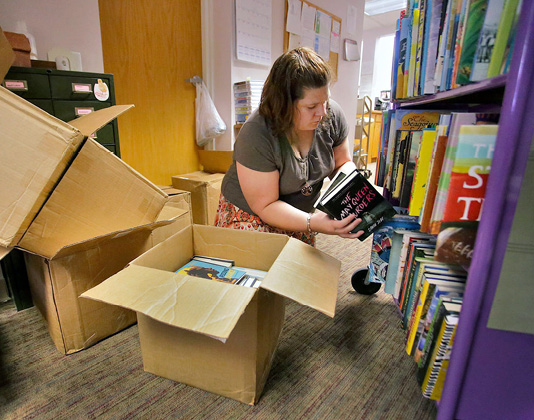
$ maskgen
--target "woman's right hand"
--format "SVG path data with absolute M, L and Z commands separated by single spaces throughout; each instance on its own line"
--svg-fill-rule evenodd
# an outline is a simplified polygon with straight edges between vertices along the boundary
M 358 218 L 353 214 L 352 214 L 341 220 L 332 219 L 329 215 L 321 211 L 316 211 L 312 216 L 310 220 L 310 226 L 313 231 L 321 233 L 341 236 L 339 237 L 354 239 L 359 237 L 365 232 L 361 231 L 357 231 L 356 233 L 349 233 L 358 226 L 362 219 Z

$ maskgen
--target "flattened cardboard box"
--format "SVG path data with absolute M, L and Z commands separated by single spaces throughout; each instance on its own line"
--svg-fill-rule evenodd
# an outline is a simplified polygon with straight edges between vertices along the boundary
M 84 297 L 137 311 L 144 369 L 149 372 L 249 404 L 257 403 L 267 379 L 284 321 L 284 296 L 334 317 L 340 266 L 339 261 L 295 239 L 282 235 L 218 228 L 210 226 L 194 225 L 182 230 L 154 247 L 130 263 L 126 268 L 94 288 L 82 294 Z M 234 260 L 236 265 L 268 271 L 259 289 L 245 287 L 174 273 L 195 254 L 206 255 Z
M 172 176 L 172 184 L 174 188 L 185 190 L 191 192 L 191 197 L 193 216 L 193 222 L 197 224 L 214 225 L 216 214 L 221 191 L 221 186 L 224 175 L 223 173 L 209 173 L 202 171 L 198 171 L 187 174 Z
M 121 270 L 131 261 L 155 245 L 187 226 L 191 226 L 191 214 L 189 208 L 183 206 L 181 197 L 168 203 L 162 212 L 168 219 L 142 226 L 108 234 L 58 248 L 53 255 L 47 257 L 25 252 L 25 258 L 33 301 L 47 323 L 48 330 L 56 347 L 61 353 L 68 354 L 79 351 L 133 324 L 136 320 L 135 313 L 126 309 L 80 298 L 79 295 Z

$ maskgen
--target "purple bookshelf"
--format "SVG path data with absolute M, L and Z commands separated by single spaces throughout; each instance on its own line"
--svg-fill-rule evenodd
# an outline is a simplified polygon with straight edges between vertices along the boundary
M 438 412 L 438 420 L 453 419 L 534 419 L 534 402 L 532 398 L 532 387 L 534 375 L 534 335 L 491 329 L 486 326 L 495 294 L 519 195 L 520 186 L 517 181 L 523 178 L 534 132 L 534 95 L 529 94 L 534 88 L 534 2 L 523 0 L 511 66 L 506 81 L 497 141 L 493 163 L 477 238 L 477 246 L 474 253 L 455 342 Z
M 534 133 L 534 22 L 534 1 L 523 1 L 517 29 L 516 40 L 509 73 L 501 76 L 431 95 L 395 101 L 394 108 L 474 109 L 487 110 L 500 109 L 501 114 L 496 146 L 474 253 L 472 261 L 454 345 L 441 399 L 438 405 L 438 420 L 467 419 L 472 420 L 510 419 L 519 420 L 534 419 L 534 401 L 532 394 L 534 375 L 534 335 L 487 328 L 489 316 L 498 284 L 512 225 Z

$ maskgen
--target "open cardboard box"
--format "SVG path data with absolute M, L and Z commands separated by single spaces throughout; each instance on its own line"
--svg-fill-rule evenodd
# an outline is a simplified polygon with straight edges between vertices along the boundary
M 137 311 L 141 348 L 145 371 L 249 404 L 257 403 L 267 379 L 284 321 L 285 297 L 334 317 L 340 266 L 339 261 L 302 242 L 284 235 L 218 228 L 210 226 L 194 225 L 185 228 L 149 250 L 133 261 L 123 270 L 80 296 Z M 268 271 L 259 289 L 240 286 L 174 273 L 195 254 L 235 260 L 235 265 Z
M 191 224 L 191 213 L 189 209 L 181 209 L 174 203 L 168 203 L 164 212 L 169 219 L 107 234 L 56 248 L 50 256 L 46 257 L 28 252 L 24 254 L 33 302 L 45 319 L 51 338 L 59 352 L 66 354 L 77 352 L 135 323 L 135 313 L 129 310 L 79 298 L 80 294 L 98 284 L 119 271 L 131 261 L 174 233 Z

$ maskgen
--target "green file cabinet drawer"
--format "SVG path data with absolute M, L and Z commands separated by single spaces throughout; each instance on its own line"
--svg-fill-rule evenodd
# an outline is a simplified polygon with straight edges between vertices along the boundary
M 93 77 L 71 76 L 60 76 L 50 75 L 50 82 L 52 98 L 56 99 L 77 100 L 88 100 L 92 101 L 97 100 L 94 93 L 94 86 L 97 84 L 99 79 L 106 84 L 108 90 L 109 89 L 110 83 L 110 79 L 106 77 Z M 111 95 L 103 102 L 111 102 Z
M 110 106 L 110 104 L 106 102 L 92 101 L 75 101 L 57 100 L 53 100 L 54 110 L 54 115 L 58 118 L 66 122 L 72 121 L 74 119 L 87 114 L 91 112 L 99 110 Z
M 22 97 L 28 99 L 47 99 L 51 98 L 51 94 L 48 75 L 46 74 L 35 74 L 12 71 L 9 71 L 1 85 L 4 87 Z
M 48 99 L 28 99 L 28 103 L 29 102 L 35 105 L 39 108 L 52 115 L 54 115 L 54 109 L 52 100 Z
M 114 79 L 112 74 L 71 71 L 25 67 L 11 67 L 2 85 L 52 115 L 66 122 L 71 121 L 86 113 L 115 105 Z M 120 157 L 120 150 L 117 121 L 115 120 L 98 130 L 94 139 Z M 107 85 L 102 88 L 106 91 L 105 95 L 100 94 L 98 99 L 95 95 L 95 85 L 100 80 Z M 102 89 L 98 89 L 101 94 Z
M 94 134 L 97 136 L 93 138 L 102 145 L 106 146 L 108 149 L 112 146 L 114 154 L 116 151 L 116 144 L 114 130 L 114 126 L 111 122 L 103 127 Z

